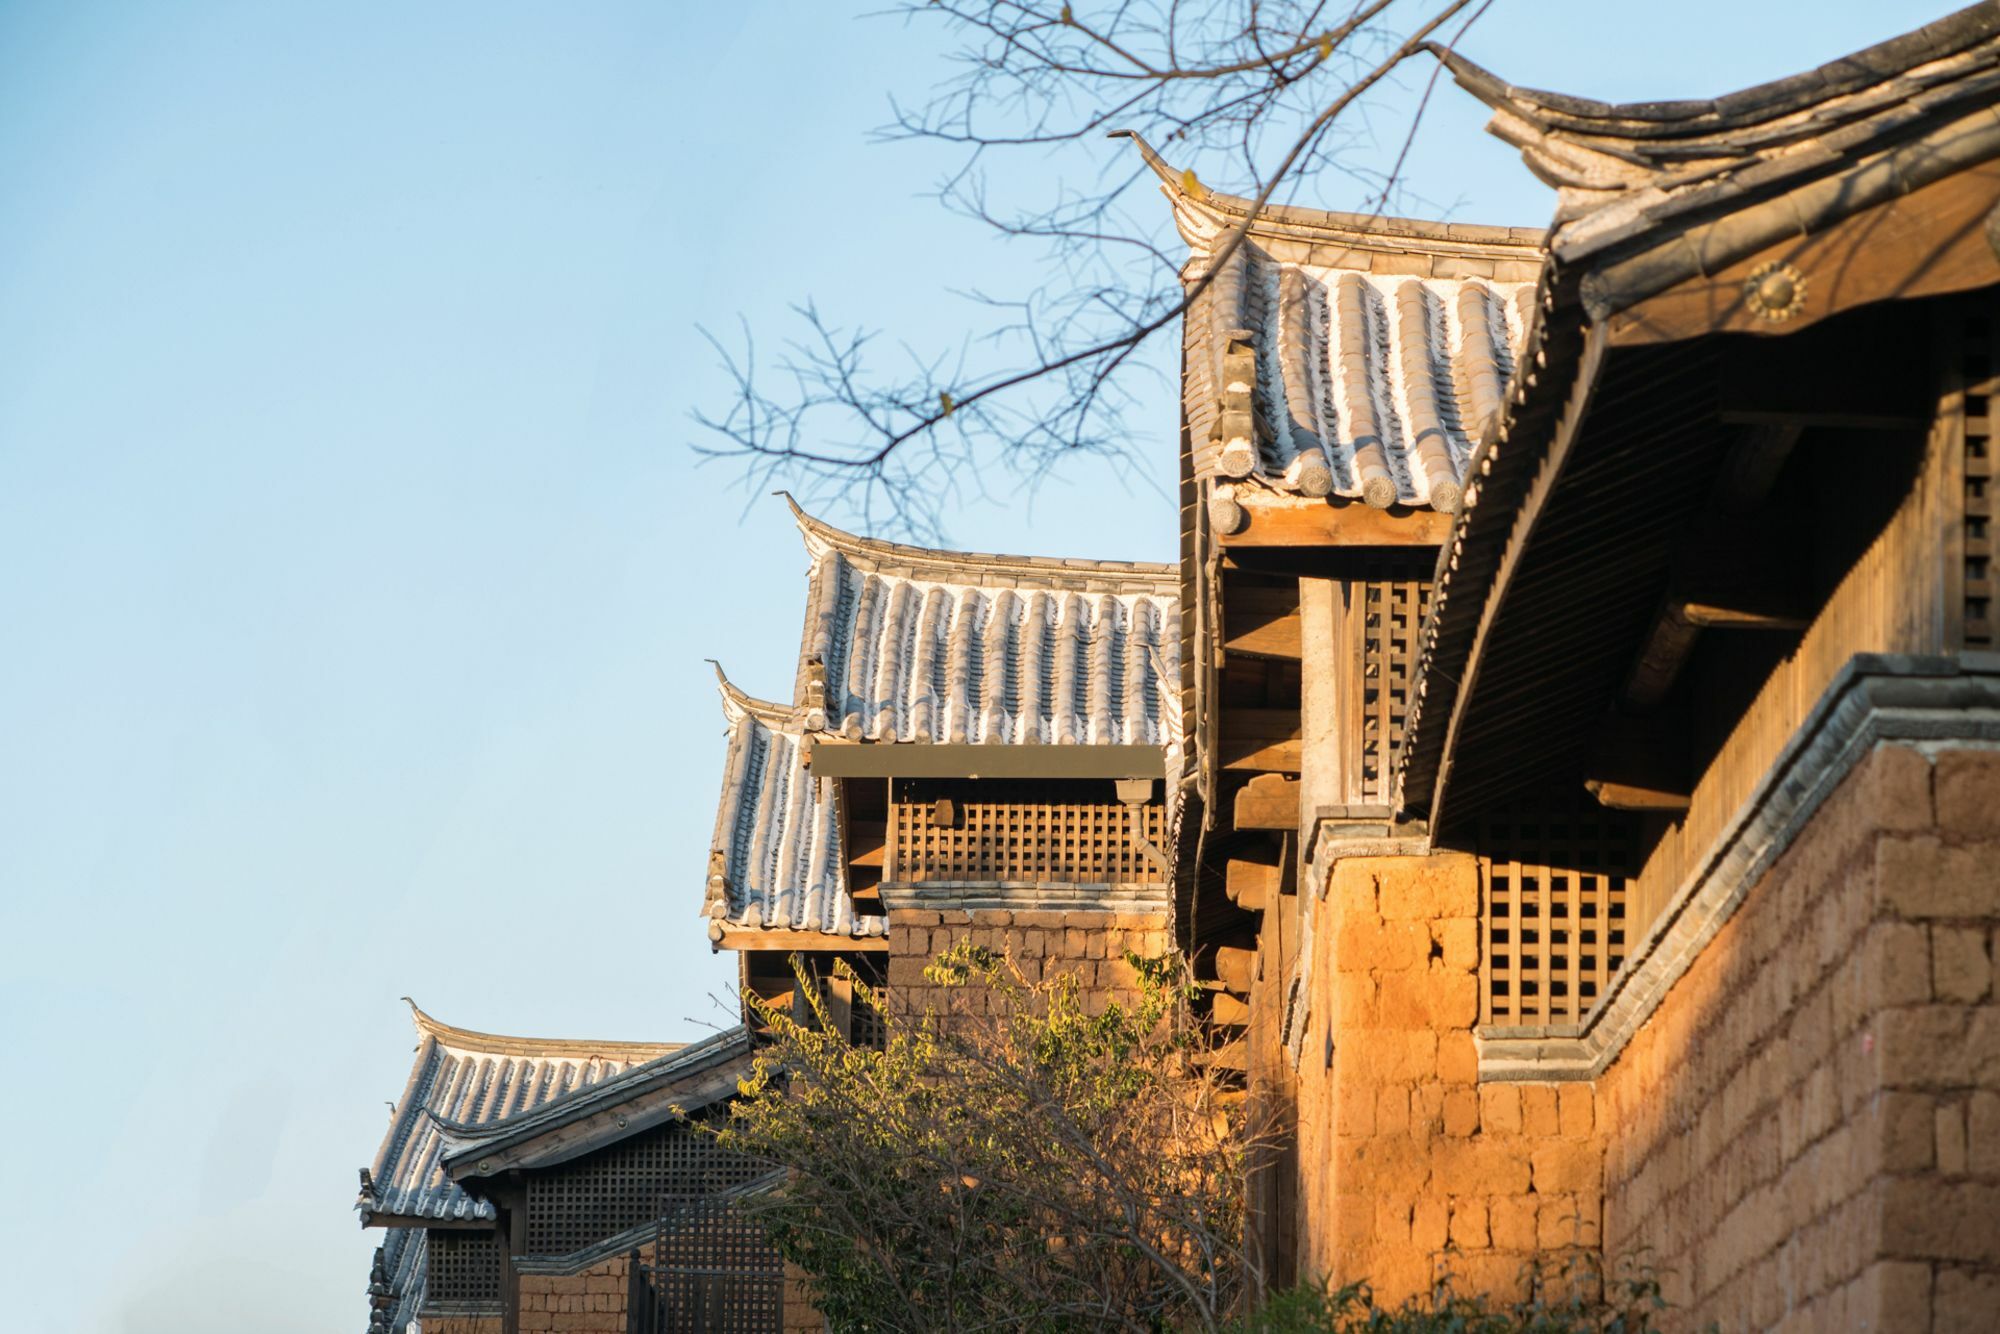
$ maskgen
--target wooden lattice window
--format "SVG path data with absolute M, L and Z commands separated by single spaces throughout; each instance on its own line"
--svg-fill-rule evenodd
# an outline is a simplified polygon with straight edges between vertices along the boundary
M 428 1232 L 423 1310 L 427 1313 L 466 1312 L 475 1309 L 499 1310 L 501 1301 L 501 1265 L 496 1235 L 490 1230 L 433 1229 Z
M 1996 647 L 1992 582 L 1994 554 L 1995 483 L 1991 453 L 1995 435 L 1993 414 L 2000 397 L 1991 320 L 1983 314 L 1971 314 L 1962 318 L 1958 368 L 1962 399 L 1963 448 L 1962 459 L 1962 646 L 1972 650 L 1990 650 Z
M 1573 803 L 1523 805 L 1494 813 L 1482 821 L 1479 836 L 1483 941 L 1481 962 L 1482 1024 L 1502 1028 L 1543 1028 L 1577 1023 L 1588 1013 L 1624 961 L 1631 944 L 1630 910 L 1637 855 L 1632 818 L 1581 799 Z
M 652 1257 L 636 1267 L 627 1328 L 639 1334 L 766 1334 L 781 1327 L 783 1320 L 783 1265 L 761 1227 L 747 1220 L 725 1200 L 699 1200 L 682 1203 L 661 1219 Z
M 891 795 L 887 882 L 898 884 L 1064 886 L 1147 885 L 1164 883 L 1166 871 L 1155 857 L 1166 844 L 1166 811 L 1158 802 L 1124 804 L 1116 800 L 1025 800 L 1033 786 L 959 784 L 896 780 Z
M 1360 686 L 1359 799 L 1366 804 L 1392 804 L 1395 772 L 1411 700 L 1411 688 L 1421 649 L 1419 638 L 1431 591 L 1428 579 L 1368 579 L 1357 584 L 1352 594 L 1361 611 L 1362 667 Z
M 679 1122 L 634 1137 L 564 1165 L 528 1176 L 526 1251 L 532 1255 L 564 1255 L 658 1220 L 673 1201 L 730 1189 L 751 1182 L 765 1170 L 756 1163 L 721 1149 L 710 1137 Z

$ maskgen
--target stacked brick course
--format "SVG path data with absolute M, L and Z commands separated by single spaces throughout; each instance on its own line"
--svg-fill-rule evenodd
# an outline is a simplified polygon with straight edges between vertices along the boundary
M 1447 854 L 1423 858 L 1350 858 L 1334 864 L 1314 937 L 1316 994 L 1306 1022 L 1299 1084 L 1300 1268 L 1340 1283 L 1366 1279 L 1390 1303 L 1426 1290 L 1449 1243 L 1449 1266 L 1462 1289 L 1508 1294 L 1518 1291 L 1525 1266 L 1538 1254 L 1596 1240 L 1603 1146 L 1593 1091 L 1587 1084 L 1480 1085 L 1473 1030 L 1478 1014 L 1478 869 L 1470 856 Z
M 574 1275 L 524 1274 L 520 1276 L 520 1332 L 528 1334 L 625 1334 L 630 1275 L 630 1256 L 621 1254 Z
M 1600 1083 L 1606 1118 L 1606 1245 L 1614 1252 L 1650 1251 L 1686 1324 L 1784 1329 L 1990 1330 L 2000 1323 L 2000 1012 L 1993 966 L 2000 913 L 2000 752 L 1948 749 L 1935 758 L 1904 746 L 1881 748 L 1853 772 L 1743 903 Z
M 1135 994 L 1138 977 L 1123 955 L 1129 950 L 1148 958 L 1166 951 L 1169 941 L 1164 913 L 1120 913 L 998 909 L 932 910 L 902 909 L 889 913 L 889 955 L 886 978 L 891 1006 L 900 1013 L 921 1014 L 927 1006 L 942 1010 L 965 1003 L 963 993 L 934 986 L 923 973 L 936 956 L 963 942 L 1006 953 L 1031 983 L 1059 971 L 1075 975 L 1086 992 L 1086 1005 L 1102 1005 L 1115 996 Z

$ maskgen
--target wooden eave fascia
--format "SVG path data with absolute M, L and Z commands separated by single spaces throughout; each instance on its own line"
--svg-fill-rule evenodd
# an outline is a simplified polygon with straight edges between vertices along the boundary
M 363 1228 L 389 1228 L 460 1231 L 493 1231 L 497 1226 L 496 1220 L 489 1218 L 441 1218 L 429 1216 L 386 1213 L 364 1210 Z
M 468 1144 L 443 1158 L 443 1166 L 453 1181 L 473 1191 L 477 1183 L 513 1171 L 525 1171 L 557 1166 L 596 1149 L 680 1118 L 684 1113 L 723 1100 L 737 1091 L 740 1074 L 737 1060 L 727 1060 L 685 1082 L 673 1082 L 598 1109 L 576 1119 L 561 1121 L 538 1133 L 490 1144 Z
M 1655 344 L 1716 333 L 1789 334 L 1844 311 L 1880 301 L 1919 298 L 1975 289 L 2000 282 L 2000 265 L 1988 227 L 2000 197 L 2000 157 L 1973 163 L 1903 194 L 1890 194 L 1823 226 L 1802 231 L 1797 226 L 1719 266 L 1704 259 L 1699 269 L 1627 302 L 1609 318 L 1612 342 L 1620 346 Z M 1764 274 L 1783 271 L 1801 292 L 1795 309 L 1770 312 L 1751 298 Z M 1761 204 L 1742 216 L 1773 210 L 1786 217 L 1793 201 L 1787 196 Z M 1691 233 L 1669 244 L 1700 248 L 1714 245 L 1713 238 Z M 1990 151 L 2000 156 L 2000 122 L 1996 123 Z M 1650 275 L 1637 291 L 1653 285 Z M 1708 225 L 1718 229 L 1731 219 Z
M 736 927 L 725 924 L 721 934 L 714 942 L 716 948 L 750 952 L 886 952 L 889 946 L 885 936 L 855 937 L 823 932 L 770 928 Z
M 1481 659 L 1538 518 L 1554 490 L 1587 416 L 1609 343 L 1606 326 L 1595 323 L 1586 329 L 1577 369 L 1552 440 L 1514 517 L 1499 562 L 1484 599 L 1446 728 L 1427 815 L 1430 830 L 1445 828 L 1452 767 L 1467 709 L 1475 701 Z
M 560 1058 L 617 1060 L 636 1064 L 673 1054 L 687 1045 L 680 1043 L 650 1043 L 559 1038 L 529 1038 L 501 1035 L 452 1027 L 433 1018 L 407 1000 L 419 1032 L 434 1038 L 445 1048 L 484 1055 L 553 1059 Z
M 1126 745 L 927 743 L 874 742 L 815 736 L 810 740 L 806 763 L 815 777 L 976 778 L 1044 778 L 1048 779 L 1157 778 L 1164 776 L 1166 748 L 1154 745 Z
M 1411 253 L 1483 259 L 1540 261 L 1547 233 L 1541 228 L 1443 222 L 1317 209 L 1269 202 L 1258 208 L 1254 200 L 1207 189 L 1175 169 L 1136 131 L 1120 130 L 1112 136 L 1130 138 L 1177 208 L 1197 213 L 1218 231 L 1238 227 L 1255 211 L 1247 233 L 1252 240 L 1295 241 L 1311 245 L 1399 254 Z
M 1449 538 L 1454 516 L 1432 509 L 1416 509 L 1400 506 L 1380 510 L 1356 500 L 1296 497 L 1239 486 L 1235 498 L 1244 518 L 1235 532 L 1216 532 L 1216 542 L 1223 550 L 1286 547 L 1363 548 L 1404 547 L 1439 547 Z

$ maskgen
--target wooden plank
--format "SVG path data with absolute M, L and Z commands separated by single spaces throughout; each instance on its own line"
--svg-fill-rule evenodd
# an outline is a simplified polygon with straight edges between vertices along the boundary
M 1213 999 L 1209 1016 L 1211 1023 L 1218 1025 L 1239 1026 L 1247 1025 L 1250 1018 L 1250 1010 L 1246 1001 L 1225 992 L 1216 995 Z
M 1225 872 L 1225 892 L 1230 899 L 1248 911 L 1262 911 L 1274 901 L 1279 893 L 1282 871 L 1279 866 L 1241 859 L 1229 859 Z
M 882 868 L 886 861 L 887 821 L 851 821 L 847 825 L 849 855 L 847 859 L 850 866 Z
M 756 929 L 726 926 L 718 946 L 725 949 L 789 952 L 887 952 L 888 940 L 882 937 L 864 938 L 840 936 L 819 932 L 783 929 Z
M 1302 761 L 1301 711 L 1297 708 L 1226 707 L 1221 714 L 1214 743 L 1220 763 L 1225 769 L 1293 773 L 1299 772 Z
M 1317 547 L 1439 547 L 1449 538 L 1454 516 L 1429 509 L 1377 509 L 1355 501 L 1306 500 L 1257 494 L 1245 495 L 1240 489 L 1237 496 L 1247 520 L 1234 534 L 1217 534 L 1223 548 L 1310 546 Z
M 1238 582 L 1225 587 L 1223 650 L 1232 654 L 1297 661 L 1301 658 L 1302 638 L 1297 589 L 1259 587 Z
M 886 743 L 817 738 L 810 744 L 807 762 L 815 777 L 985 778 L 1160 778 L 1164 771 L 1164 747 L 1137 745 L 1033 745 Z
M 1254 777 L 1234 794 L 1232 826 L 1238 830 L 1260 830 L 1297 831 L 1300 821 L 1301 783 L 1274 773 Z
M 1297 738 L 1284 739 L 1234 738 L 1225 735 L 1217 744 L 1217 754 L 1223 768 L 1229 771 L 1290 774 L 1301 773 L 1303 764 L 1303 742 Z
M 1629 811 L 1680 812 L 1687 810 L 1691 803 L 1691 792 L 1675 791 L 1665 788 L 1597 779 L 1586 780 L 1586 789 L 1606 808 Z

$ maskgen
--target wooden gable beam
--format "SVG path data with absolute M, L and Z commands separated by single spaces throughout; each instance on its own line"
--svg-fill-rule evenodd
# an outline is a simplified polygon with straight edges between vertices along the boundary
M 1239 486 L 1235 497 L 1244 517 L 1238 531 L 1217 534 L 1223 549 L 1278 547 L 1440 547 L 1449 537 L 1454 516 L 1431 509 L 1377 509 L 1358 501 L 1310 499 L 1251 492 Z

